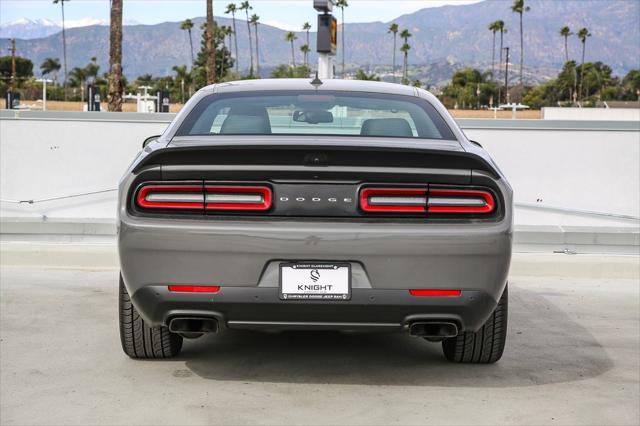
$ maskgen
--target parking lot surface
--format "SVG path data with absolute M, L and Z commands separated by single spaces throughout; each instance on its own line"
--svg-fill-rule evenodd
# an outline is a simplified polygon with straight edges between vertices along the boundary
M 133 361 L 121 352 L 117 322 L 117 269 L 69 269 L 28 266 L 3 266 L 0 271 L 0 423 L 7 424 L 496 424 L 639 424 L 640 387 L 640 318 L 639 283 L 636 273 L 622 277 L 567 276 L 561 264 L 570 256 L 558 255 L 557 259 L 562 275 L 512 275 L 510 286 L 509 333 L 504 358 L 495 365 L 457 365 L 445 362 L 439 345 L 403 334 L 369 334 L 349 335 L 325 332 L 290 332 L 275 334 L 231 331 L 186 342 L 181 356 L 171 361 Z M 620 261 L 633 269 L 639 258 L 630 256 Z

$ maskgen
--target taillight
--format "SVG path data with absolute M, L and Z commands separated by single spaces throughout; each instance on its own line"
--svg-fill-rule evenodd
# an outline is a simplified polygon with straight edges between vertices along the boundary
M 137 198 L 137 203 L 140 207 L 150 209 L 204 209 L 204 195 L 202 185 L 175 185 L 148 185 L 143 187 L 138 191 Z
M 169 285 L 168 290 L 172 292 L 200 293 L 216 293 L 220 291 L 220 286 L 214 286 L 192 285 Z
M 266 186 L 228 185 L 200 185 L 186 182 L 169 184 L 153 183 L 142 186 L 138 191 L 135 199 L 138 206 L 143 209 L 160 209 L 169 210 L 178 209 L 182 210 L 235 211 L 266 211 L 272 206 L 272 189 Z
M 456 297 L 461 295 L 461 290 L 447 289 L 412 289 L 408 292 L 413 296 L 436 297 Z
M 495 202 L 493 196 L 489 191 L 470 189 L 430 189 L 427 204 L 427 209 L 428 213 L 471 214 L 487 214 L 493 212 L 495 208 Z
M 360 193 L 360 207 L 364 212 L 381 213 L 422 213 L 426 212 L 427 196 L 427 188 L 363 188 Z
M 271 207 L 272 201 L 272 192 L 270 188 L 265 186 L 213 186 L 207 185 L 205 188 L 205 200 L 206 210 L 225 210 L 262 211 L 267 210 Z
M 491 191 L 483 189 L 447 188 L 425 188 L 415 187 L 368 187 L 361 190 L 360 195 L 360 207 L 363 212 L 368 213 L 429 214 L 488 214 L 493 212 L 496 207 L 495 199 Z

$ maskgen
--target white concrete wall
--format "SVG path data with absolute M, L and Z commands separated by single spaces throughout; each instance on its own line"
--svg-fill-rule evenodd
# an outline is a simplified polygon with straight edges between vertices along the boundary
M 577 130 L 574 123 L 564 126 L 557 122 L 551 127 L 544 125 L 545 121 L 505 120 L 460 120 L 467 135 L 483 144 L 506 174 L 515 191 L 517 225 L 636 226 L 639 222 L 591 215 L 561 213 L 521 207 L 529 204 L 634 216 L 640 216 L 640 132 L 634 129 L 591 125 L 602 130 Z M 124 121 L 90 120 L 84 119 L 14 119 L 0 118 L 0 200 L 33 200 L 116 188 L 119 179 L 147 136 L 162 133 L 168 122 L 135 120 Z M 33 204 L 17 204 L 5 201 L 0 203 L 1 218 L 44 218 L 49 219 L 114 220 L 116 210 L 116 192 Z
M 640 108 L 572 108 L 550 107 L 544 107 L 542 110 L 542 118 L 546 120 L 597 120 L 620 121 L 640 121 Z

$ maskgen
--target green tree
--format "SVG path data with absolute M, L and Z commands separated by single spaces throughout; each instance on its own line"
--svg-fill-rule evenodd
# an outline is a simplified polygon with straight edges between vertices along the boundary
M 92 57 L 89 63 L 85 66 L 84 71 L 85 76 L 88 81 L 93 84 L 97 78 L 98 76 L 100 67 L 97 63 L 97 59 L 96 57 Z
M 623 79 L 621 84 L 623 92 L 624 99 L 629 100 L 640 100 L 640 69 L 635 69 L 630 71 Z
M 404 54 L 403 69 L 403 76 L 402 80 L 403 84 L 408 84 L 408 54 L 411 47 L 408 42 L 408 40 L 412 35 L 408 29 L 404 29 L 400 32 L 400 36 L 404 41 L 404 42 L 400 49 Z
M 191 72 L 190 73 L 185 64 L 181 66 L 174 66 L 172 68 L 175 73 L 174 82 L 181 87 L 180 88 L 181 102 L 184 103 L 186 99 L 185 89 L 191 87 L 192 83 Z M 191 96 L 191 93 L 188 94 Z
M 397 34 L 399 30 L 399 27 L 397 23 L 392 23 L 389 27 L 387 33 L 389 33 L 393 34 L 393 42 L 392 65 L 392 69 L 393 81 L 396 82 L 396 64 L 397 38 Z
M 215 50 L 216 78 L 215 82 L 222 81 L 226 78 L 229 71 L 234 65 L 234 61 L 228 49 L 224 45 L 225 32 L 222 28 L 216 26 L 215 29 L 213 42 Z M 202 35 L 200 51 L 196 54 L 195 65 L 191 73 L 192 85 L 196 90 L 208 84 L 207 79 L 206 71 L 208 56 L 208 51 L 206 41 L 206 31 L 203 31 Z M 206 24 L 203 24 L 203 29 L 206 28 Z
M 311 72 L 310 68 L 308 66 L 302 65 L 296 67 L 284 65 L 278 65 L 271 73 L 271 78 L 308 78 Z
M 66 98 L 67 76 L 68 76 L 67 69 L 67 52 L 66 39 L 65 20 L 64 3 L 70 0 L 53 0 L 53 4 L 60 4 L 61 8 L 62 20 L 62 33 L 63 55 L 63 63 L 64 77 L 63 81 L 64 93 L 64 99 L 66 102 Z
M 33 64 L 31 60 L 16 55 L 16 72 L 17 82 L 19 86 L 22 81 L 28 78 L 33 76 Z M 12 60 L 11 56 L 4 56 L 0 58 L 0 79 L 3 81 L 8 81 L 11 79 L 12 71 Z
M 254 26 L 256 49 L 256 75 L 259 76 L 260 74 L 259 48 L 258 27 L 259 21 L 259 17 L 257 14 L 253 14 L 251 17 L 249 22 Z
M 305 66 L 308 66 L 308 55 L 310 51 L 309 45 L 305 44 L 301 46 L 300 47 L 300 51 L 303 53 L 304 63 Z
M 492 41 L 492 63 L 491 70 L 492 78 L 496 77 L 495 76 L 495 59 L 496 37 L 496 33 L 500 30 L 499 21 L 493 21 L 488 27 L 488 28 L 492 33 L 493 40 Z
M 41 72 L 43 77 L 48 74 L 52 74 L 52 78 L 55 86 L 57 82 L 57 75 L 61 67 L 60 62 L 58 58 L 46 58 L 40 66 Z
M 524 53 L 524 48 L 523 25 L 523 14 L 531 9 L 529 6 L 525 6 L 525 0 L 515 0 L 511 8 L 512 12 L 519 14 L 520 36 L 520 85 L 523 86 Z
M 569 62 L 568 43 L 568 37 L 572 35 L 573 35 L 573 33 L 568 26 L 563 26 L 560 30 L 559 34 L 564 38 L 565 56 L 565 62 Z
M 296 67 L 295 60 L 295 55 L 294 42 L 297 38 L 297 37 L 294 32 L 290 31 L 285 34 L 285 41 L 290 43 L 291 47 L 292 66 L 295 68 Z
M 347 0 L 337 0 L 336 6 L 341 9 L 341 20 L 342 24 L 341 37 L 342 56 L 341 75 L 343 79 L 345 76 L 345 57 L 346 53 L 345 44 L 345 28 L 344 9 L 349 6 Z
M 356 80 L 379 81 L 380 81 L 380 77 L 378 76 L 374 73 L 368 74 L 362 69 L 358 69 L 358 70 L 355 77 Z
M 244 10 L 246 14 L 246 19 L 248 32 L 249 42 L 250 59 L 249 76 L 253 77 L 254 72 L 253 63 L 254 63 L 253 58 L 253 51 L 251 31 L 250 24 L 249 11 L 253 9 L 249 2 L 250 1 L 242 1 L 239 10 Z
M 582 90 L 584 81 L 584 64 L 585 60 L 586 42 L 587 38 L 591 36 L 590 31 L 586 28 L 582 28 L 578 31 L 577 35 L 580 40 L 582 44 L 582 60 L 580 74 L 580 82 L 578 92 L 578 96 L 581 101 L 583 94 Z
M 188 33 L 189 42 L 190 46 L 191 64 L 192 69 L 193 68 L 194 60 L 194 52 L 193 48 L 192 31 L 194 25 L 191 19 L 186 19 L 181 23 L 180 28 L 182 30 L 186 30 Z
M 304 64 L 308 66 L 308 55 L 310 51 L 310 37 L 309 33 L 311 28 L 312 28 L 311 24 L 309 22 L 305 22 L 302 27 L 302 30 L 306 32 L 306 45 L 305 43 L 306 48 L 300 48 L 304 55 Z
M 237 36 L 235 16 L 237 9 L 237 7 L 235 3 L 228 4 L 224 13 L 227 14 L 232 13 L 232 23 L 234 40 L 235 60 L 236 68 L 236 72 L 239 73 L 239 65 Z

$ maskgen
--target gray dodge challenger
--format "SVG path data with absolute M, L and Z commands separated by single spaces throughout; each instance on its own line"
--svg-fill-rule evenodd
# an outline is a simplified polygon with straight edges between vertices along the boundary
M 512 248 L 512 189 L 494 162 L 478 143 L 468 139 L 439 101 L 425 90 L 394 83 L 308 79 L 257 80 L 217 84 L 200 89 L 188 102 L 161 136 L 148 138 L 119 185 L 118 241 L 121 269 L 119 307 L 120 332 L 123 351 L 132 358 L 165 358 L 178 355 L 185 340 L 226 329 L 281 330 L 400 331 L 441 344 L 445 358 L 456 363 L 494 363 L 502 357 L 507 331 L 507 280 Z

